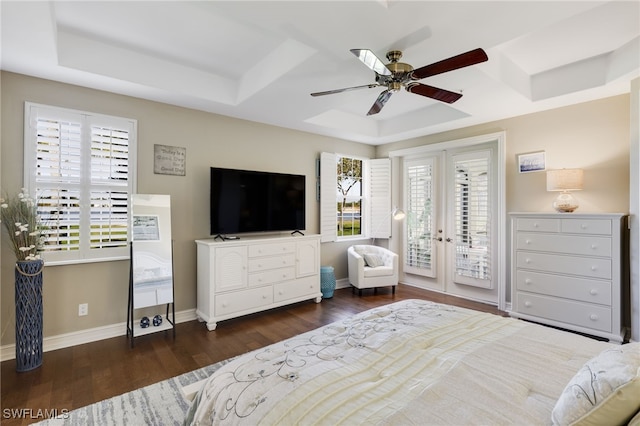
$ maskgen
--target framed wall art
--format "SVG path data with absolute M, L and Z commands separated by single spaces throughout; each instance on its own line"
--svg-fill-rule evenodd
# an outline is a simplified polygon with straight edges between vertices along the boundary
M 540 151 L 536 152 L 519 154 L 517 157 L 518 161 L 518 169 L 519 173 L 526 173 L 533 172 L 544 171 L 546 167 L 545 162 L 545 151 Z

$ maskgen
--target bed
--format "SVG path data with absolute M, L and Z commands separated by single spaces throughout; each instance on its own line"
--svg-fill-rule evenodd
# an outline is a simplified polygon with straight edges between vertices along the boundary
M 366 311 L 348 318 L 234 358 L 201 383 L 185 419 L 185 424 L 262 425 L 374 425 L 478 424 L 505 425 L 571 424 L 577 421 L 594 421 L 598 424 L 623 424 L 640 421 L 640 343 L 617 345 L 515 319 L 422 300 L 405 300 Z

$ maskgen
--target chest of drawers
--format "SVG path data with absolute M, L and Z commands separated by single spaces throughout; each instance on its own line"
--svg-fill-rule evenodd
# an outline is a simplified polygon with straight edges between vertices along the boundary
M 306 235 L 308 236 L 247 238 L 239 240 L 219 241 L 214 239 L 196 240 L 197 248 L 197 303 L 196 316 L 205 322 L 210 331 L 215 329 L 218 321 L 224 320 L 310 299 L 320 302 L 322 295 L 320 288 L 320 254 L 319 235 Z
M 511 218 L 512 252 L 511 263 L 512 307 L 511 316 L 542 323 L 601 337 L 620 343 L 625 335 L 622 298 L 626 283 L 625 239 L 626 225 L 626 214 L 568 214 L 512 213 Z

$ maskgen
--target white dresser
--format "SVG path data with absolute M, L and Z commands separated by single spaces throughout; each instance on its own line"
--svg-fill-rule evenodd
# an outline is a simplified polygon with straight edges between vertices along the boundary
M 197 248 L 197 304 L 196 315 L 205 322 L 210 331 L 215 329 L 218 321 L 232 318 L 310 299 L 320 302 L 322 297 L 320 286 L 320 235 L 309 235 L 305 236 L 249 238 L 223 241 L 211 239 L 196 240 Z
M 528 213 L 511 213 L 512 255 L 512 307 L 511 316 L 572 330 L 621 342 L 625 334 L 623 319 L 622 295 L 626 294 L 622 286 L 627 282 L 625 270 L 627 262 L 623 259 L 627 254 L 624 244 L 628 217 L 622 214 Z

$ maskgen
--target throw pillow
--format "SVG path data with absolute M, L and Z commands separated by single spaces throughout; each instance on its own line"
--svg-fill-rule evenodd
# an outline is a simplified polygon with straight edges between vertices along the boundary
M 373 254 L 366 253 L 363 256 L 366 266 L 373 267 L 373 268 L 384 265 L 384 264 L 380 256 Z
M 582 425 L 625 424 L 640 408 L 640 342 L 607 349 L 587 362 L 568 383 L 552 411 L 552 420 L 555 425 Z

